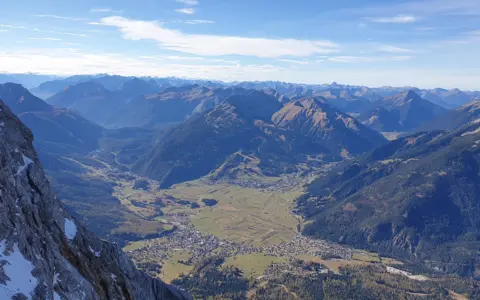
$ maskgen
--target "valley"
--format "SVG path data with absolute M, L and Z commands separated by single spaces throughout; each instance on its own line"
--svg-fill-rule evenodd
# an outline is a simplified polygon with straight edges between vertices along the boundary
M 133 241 L 123 243 L 125 252 L 146 272 L 167 282 L 172 282 L 183 274 L 191 272 L 196 264 L 213 255 L 221 257 L 225 260 L 224 265 L 236 267 L 242 271 L 245 277 L 265 282 L 278 276 L 285 272 L 302 273 L 307 272 L 302 268 L 294 267 L 298 260 L 323 265 L 317 272 L 329 272 L 340 274 L 341 268 L 373 266 L 401 266 L 403 262 L 346 246 L 304 236 L 301 232 L 303 228 L 303 217 L 294 213 L 295 200 L 305 192 L 303 187 L 317 176 L 332 169 L 335 165 L 329 164 L 311 173 L 287 174 L 277 177 L 244 176 L 237 179 L 214 180 L 209 176 L 196 180 L 175 185 L 167 189 L 160 189 L 159 182 L 110 166 L 93 153 L 89 157 L 98 164 L 87 165 L 70 158 L 72 162 L 79 164 L 85 171 L 84 177 L 94 181 L 98 180 L 111 181 L 114 186 L 112 196 L 117 197 L 124 208 L 143 221 L 139 223 L 127 221 L 118 225 L 114 232 L 128 232 L 133 233 L 137 230 L 151 233 L 156 227 L 150 227 L 149 222 L 163 224 L 157 229 L 164 232 L 161 237 L 144 238 L 140 235 L 131 237 Z

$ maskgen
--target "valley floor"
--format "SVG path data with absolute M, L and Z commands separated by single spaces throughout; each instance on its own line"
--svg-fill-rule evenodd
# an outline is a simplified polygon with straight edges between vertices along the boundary
M 169 282 L 194 270 L 195 266 L 207 257 L 214 255 L 224 258 L 224 266 L 233 266 L 241 270 L 244 277 L 255 281 L 262 286 L 284 274 L 294 274 L 304 276 L 314 273 L 319 274 L 326 273 L 341 274 L 341 268 L 348 266 L 354 267 L 383 266 L 385 272 L 415 280 L 419 278 L 398 269 L 402 267 L 402 262 L 345 246 L 304 236 L 300 233 L 303 226 L 303 219 L 293 213 L 294 200 L 302 194 L 302 186 L 313 178 L 314 174 L 302 177 L 296 174 L 273 178 L 269 177 L 257 177 L 232 180 L 212 181 L 208 177 L 198 180 L 175 185 L 168 189 L 160 189 L 158 182 L 127 172 L 123 172 L 104 163 L 95 165 L 83 165 L 86 171 L 83 177 L 92 180 L 101 180 L 110 182 L 114 185 L 112 195 L 118 199 L 124 209 L 143 222 L 121 222 L 114 231 L 121 230 L 127 232 L 151 232 L 150 224 L 157 224 L 163 231 L 158 237 L 148 238 L 137 237 L 124 247 L 124 251 L 136 262 L 137 266 L 152 275 Z M 298 260 L 321 264 L 321 269 L 308 270 L 295 264 Z

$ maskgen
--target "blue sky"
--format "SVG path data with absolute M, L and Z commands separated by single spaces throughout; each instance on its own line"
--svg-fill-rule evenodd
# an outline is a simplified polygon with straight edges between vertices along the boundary
M 480 0 L 424 0 L 410 1 L 388 0 L 338 0 L 334 1 L 300 0 L 111 0 L 107 1 L 17 0 L 4 2 L 0 16 L 0 37 L 2 44 L 0 51 L 0 72 L 30 72 L 60 75 L 106 73 L 125 75 L 170 76 L 226 80 L 277 80 L 304 83 L 326 83 L 334 81 L 347 84 L 434 87 L 480 89 Z

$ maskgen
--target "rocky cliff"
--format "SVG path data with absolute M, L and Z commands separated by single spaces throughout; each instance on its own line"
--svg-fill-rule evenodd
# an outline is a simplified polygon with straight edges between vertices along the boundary
M 90 233 L 67 214 L 60 203 L 53 194 L 32 144 L 33 136 L 30 130 L 19 121 L 4 103 L 0 100 L 0 280 L 0 299 L 143 299 L 190 299 L 187 295 L 173 287 L 150 277 L 137 270 L 134 265 L 117 246 L 102 240 Z

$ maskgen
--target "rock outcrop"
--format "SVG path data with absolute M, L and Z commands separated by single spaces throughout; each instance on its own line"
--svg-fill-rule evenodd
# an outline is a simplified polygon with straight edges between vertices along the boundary
M 0 299 L 147 299 L 189 299 L 188 295 L 172 286 L 166 284 L 157 279 L 153 279 L 135 268 L 131 260 L 114 244 L 101 240 L 89 232 L 66 213 L 61 204 L 53 194 L 32 144 L 33 136 L 31 132 L 10 110 L 4 103 L 0 100 L 0 280 Z

